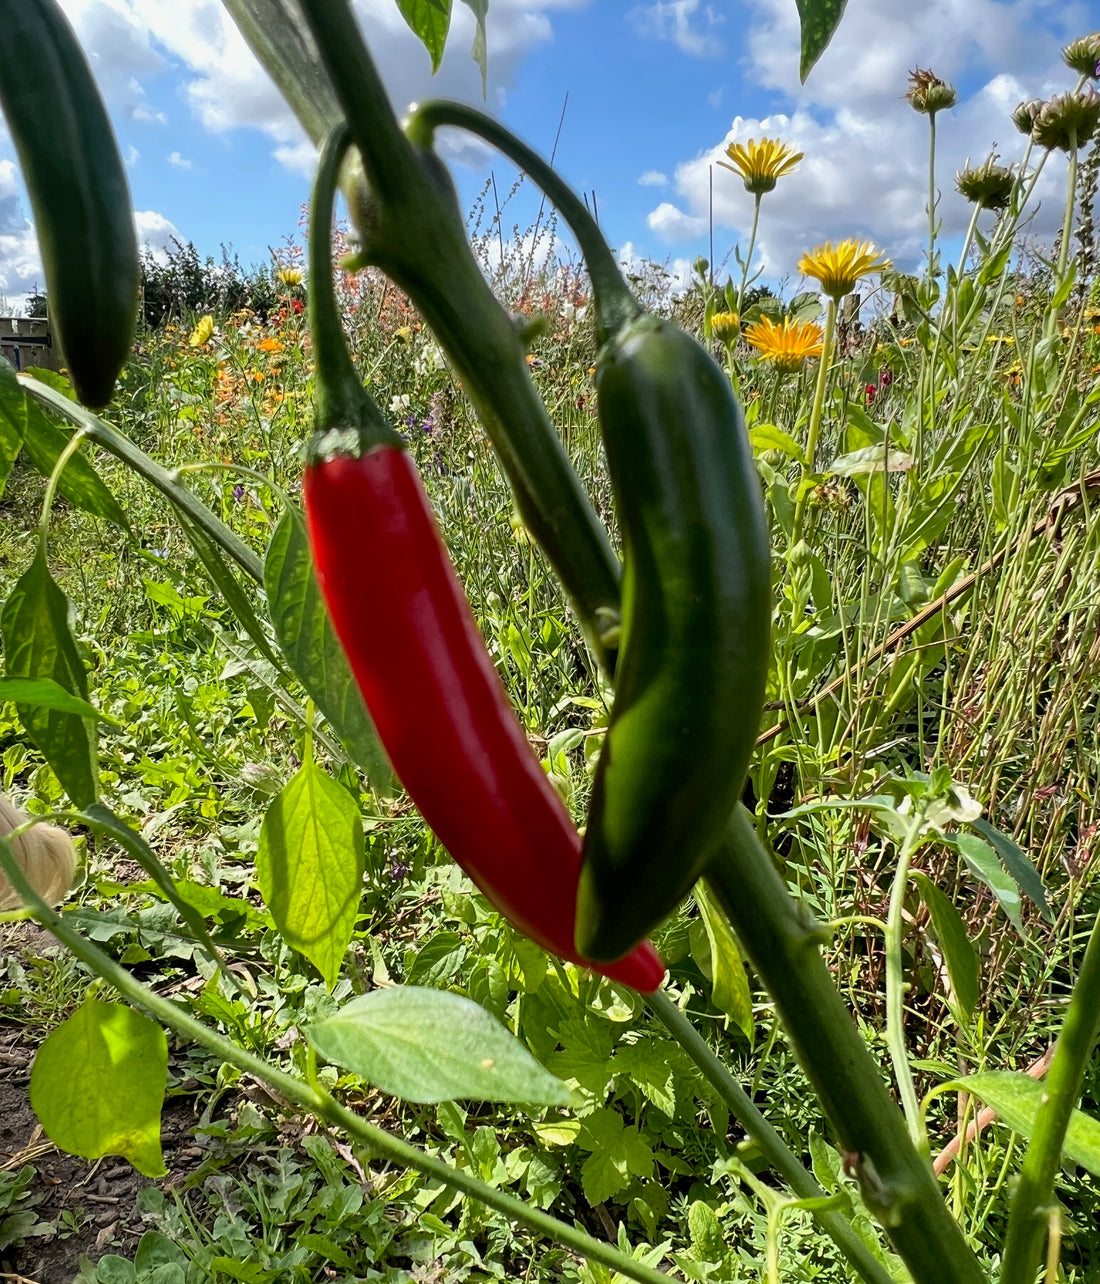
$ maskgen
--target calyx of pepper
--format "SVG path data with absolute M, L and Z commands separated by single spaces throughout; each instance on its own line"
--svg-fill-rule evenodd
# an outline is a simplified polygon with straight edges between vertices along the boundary
M 332 268 L 332 227 L 336 187 L 342 163 L 350 145 L 350 134 L 343 123 L 329 134 L 322 147 L 311 198 L 308 233 L 309 243 L 308 316 L 316 363 L 314 388 L 315 432 L 307 447 L 307 462 L 312 466 L 339 455 L 359 457 L 376 448 L 386 446 L 401 449 L 405 444 L 362 383 L 351 359 L 337 307 Z

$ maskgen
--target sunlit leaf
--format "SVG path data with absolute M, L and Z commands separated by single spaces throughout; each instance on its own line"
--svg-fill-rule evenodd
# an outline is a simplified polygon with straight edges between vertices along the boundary
M 709 946 L 710 978 L 712 986 L 712 1003 L 732 1018 L 751 1043 L 754 1031 L 754 1021 L 750 990 L 747 976 L 736 940 L 725 917 L 714 904 L 702 880 L 693 890 L 705 928 Z
M 122 1005 L 91 999 L 48 1036 L 35 1057 L 30 1083 L 30 1102 L 47 1135 L 63 1151 L 89 1159 L 120 1154 L 145 1176 L 156 1178 L 166 1174 L 160 1143 L 160 1117 L 167 1080 L 167 1039 L 159 1024 Z
M 27 572 L 18 581 L 4 606 L 0 627 L 3 635 L 6 675 L 10 679 L 46 679 L 88 706 L 87 677 L 72 634 L 68 600 L 51 577 L 41 548 Z M 86 807 L 95 801 L 98 791 L 96 717 L 37 703 L 17 703 L 16 707 L 27 734 L 52 767 L 63 787 L 77 806 Z
M 321 1056 L 395 1096 L 422 1103 L 467 1099 L 546 1105 L 567 1105 L 573 1100 L 570 1090 L 542 1066 L 512 1034 L 481 1006 L 452 992 L 409 986 L 375 990 L 346 1004 L 338 1014 L 308 1028 L 305 1036 Z
M 1020 935 L 1025 935 L 1021 915 L 1021 899 L 1019 887 L 1004 871 L 993 848 L 982 839 L 968 833 L 960 833 L 952 836 L 951 841 L 960 853 L 971 872 L 992 891 L 998 902 Z
M 796 0 L 800 19 L 801 31 L 800 79 L 804 84 L 809 73 L 828 45 L 844 11 L 846 0 Z
M 997 1112 L 1002 1122 L 1025 1138 L 1030 1138 L 1046 1090 L 1044 1084 L 1023 1073 L 1008 1071 L 987 1071 L 956 1079 L 946 1086 L 971 1093 Z M 1063 1156 L 1080 1165 L 1096 1176 L 1100 1176 L 1100 1121 L 1075 1108 L 1072 1114 L 1063 1145 Z
M 261 828 L 256 865 L 261 894 L 283 938 L 317 967 L 331 990 L 337 979 L 360 906 L 365 859 L 364 836 L 359 811 L 348 792 L 313 764 L 305 764 L 270 804 Z
M 449 29 L 451 13 L 451 0 L 397 0 L 398 7 L 412 31 L 419 37 L 431 57 L 433 73 L 438 70 L 443 54 Z

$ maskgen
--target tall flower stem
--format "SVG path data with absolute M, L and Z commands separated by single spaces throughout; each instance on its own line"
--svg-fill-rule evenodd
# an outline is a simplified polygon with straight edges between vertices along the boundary
M 815 458 L 820 436 L 827 379 L 832 356 L 838 308 L 837 300 L 830 296 L 827 300 L 823 344 L 811 412 L 807 437 L 805 471 L 810 473 L 814 472 Z M 800 494 L 797 500 L 793 525 L 792 545 L 801 538 L 806 500 L 806 494 Z
M 936 131 L 936 111 L 929 111 L 929 184 L 928 205 L 929 227 L 928 270 L 929 280 L 934 276 L 936 228 L 936 196 L 935 173 Z
M 985 1275 L 943 1199 L 928 1158 L 917 1151 L 873 1057 L 834 984 L 820 950 L 828 934 L 803 905 L 793 900 L 774 862 L 762 844 L 747 810 L 738 806 L 705 878 L 752 964 L 775 1003 L 779 1017 L 858 1180 L 866 1206 L 878 1218 L 916 1284 L 987 1284 Z
M 754 197 L 754 212 L 749 241 L 749 247 L 743 262 L 741 280 L 738 291 L 737 311 L 739 316 L 743 309 L 749 269 L 754 250 L 757 233 L 762 194 L 758 191 Z
M 1045 1088 L 1010 1210 L 1000 1284 L 1032 1284 L 1041 1254 L 1043 1233 L 1049 1224 L 1052 1211 L 1053 1187 L 1061 1162 L 1062 1146 L 1072 1113 L 1081 1094 L 1083 1078 L 1100 1025 L 1100 915 L 1094 923 L 1045 1082 Z
M 903 961 L 904 921 L 903 912 L 911 862 L 920 840 L 923 812 L 917 812 L 902 844 L 891 890 L 885 932 L 887 1044 L 898 1090 L 914 1143 L 923 1150 L 927 1150 L 919 1101 L 909 1065 L 904 1032 L 904 1003 L 905 987 Z

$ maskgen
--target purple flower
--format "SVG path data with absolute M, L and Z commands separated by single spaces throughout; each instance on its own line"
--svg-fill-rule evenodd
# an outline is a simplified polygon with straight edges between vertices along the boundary
M 245 492 L 243 485 L 239 484 L 233 488 L 233 498 L 235 502 L 239 503 L 243 500 Z

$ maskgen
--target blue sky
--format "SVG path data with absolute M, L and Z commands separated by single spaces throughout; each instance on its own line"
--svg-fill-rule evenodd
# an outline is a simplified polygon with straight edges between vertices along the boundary
M 427 56 L 404 26 L 393 0 L 361 0 L 356 6 L 396 104 L 439 94 L 483 105 L 536 147 L 548 153 L 568 94 L 557 159 L 560 170 L 579 189 L 595 193 L 605 233 L 624 256 L 654 259 L 679 271 L 709 248 L 708 183 L 713 176 L 716 260 L 747 235 L 753 204 L 736 176 L 714 166 L 727 142 L 766 135 L 791 140 L 807 157 L 764 201 L 757 257 L 768 279 L 796 281 L 799 255 L 824 239 L 853 235 L 871 237 L 903 266 L 915 266 L 926 234 L 927 123 L 902 101 L 911 68 L 928 66 L 959 89 L 959 106 L 940 117 L 940 214 L 947 245 L 960 236 L 971 210 L 954 191 L 953 174 L 969 157 L 978 163 L 995 143 L 1005 161 L 1018 158 L 1024 143 L 1007 118 L 1017 101 L 1067 88 L 1073 82 L 1058 56 L 1063 43 L 1100 26 L 1100 4 L 1014 0 L 850 0 L 838 36 L 804 87 L 799 84 L 796 0 L 489 0 L 489 98 L 482 102 L 479 73 L 469 56 L 473 18 L 458 0 L 442 70 L 432 79 Z M 61 0 L 94 64 L 127 161 L 139 234 L 155 249 L 173 234 L 214 256 L 227 244 L 246 263 L 259 262 L 297 230 L 300 208 L 307 195 L 312 148 L 214 0 Z M 42 275 L 10 140 L 0 128 L 0 295 L 17 304 Z M 499 157 L 441 136 L 467 206 L 492 170 L 502 195 L 515 175 Z M 1057 157 L 1043 174 L 1033 234 L 1049 240 L 1062 215 L 1064 162 Z M 528 227 L 535 207 L 520 200 L 505 215 L 505 229 Z

